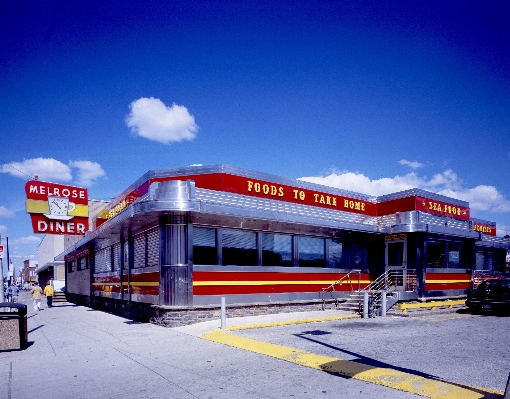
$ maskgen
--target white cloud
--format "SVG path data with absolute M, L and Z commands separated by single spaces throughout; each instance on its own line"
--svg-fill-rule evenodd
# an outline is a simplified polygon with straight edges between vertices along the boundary
M 37 177 L 42 181 L 51 181 L 68 183 L 74 180 L 75 184 L 86 186 L 93 185 L 98 178 L 105 176 L 105 173 L 100 164 L 89 161 L 70 161 L 67 165 L 53 158 L 35 158 L 31 159 L 26 159 L 21 162 L 13 162 L 0 166 L 0 173 L 7 173 L 13 176 L 24 179 Z M 73 169 L 77 169 L 77 176 L 73 179 Z
M 1 225 L 0 226 L 0 235 L 5 236 L 6 236 L 8 231 L 7 226 Z
M 95 162 L 87 161 L 70 161 L 68 165 L 72 168 L 78 168 L 76 183 L 80 185 L 87 186 L 94 184 L 95 180 L 106 175 L 100 164 Z
M 0 206 L 0 217 L 9 218 L 11 218 L 15 216 L 14 212 L 11 211 L 3 206 Z
M 72 181 L 72 175 L 69 167 L 63 163 L 52 158 L 35 158 L 31 159 L 26 159 L 21 162 L 12 162 L 1 166 L 0 171 L 2 173 L 7 173 L 13 176 L 25 179 L 29 176 L 34 177 L 37 175 L 40 180 L 55 180 L 65 182 Z
M 480 185 L 473 188 L 456 190 L 446 189 L 440 191 L 437 193 L 466 201 L 468 201 L 471 209 L 500 213 L 510 212 L 510 201 L 503 196 L 497 189 L 496 187 L 484 185 Z
M 165 144 L 187 140 L 191 140 L 195 138 L 198 127 L 195 122 L 194 118 L 188 111 L 186 107 L 173 103 L 171 107 L 167 107 L 161 100 L 152 98 L 141 98 L 132 102 L 129 107 L 131 111 L 126 118 L 126 125 L 130 127 L 133 134 Z
M 396 176 L 392 178 L 384 178 L 373 180 L 361 173 L 347 172 L 334 172 L 327 176 L 323 177 L 303 177 L 297 180 L 301 180 L 356 192 L 376 196 L 402 191 L 416 187 L 423 182 L 415 173 L 410 173 L 403 176 Z
M 41 242 L 41 238 L 32 235 L 30 236 L 17 238 L 9 241 L 9 244 L 16 245 L 29 245 L 38 244 Z
M 425 166 L 424 164 L 420 163 L 417 161 L 410 161 L 403 159 L 399 161 L 400 164 L 409 166 L 411 168 L 414 170 L 415 169 Z
M 473 188 L 465 188 L 462 181 L 452 170 L 448 169 L 441 173 L 436 174 L 431 178 L 422 177 L 413 172 L 405 175 L 373 180 L 361 173 L 345 172 L 334 172 L 326 176 L 310 177 L 304 177 L 297 180 L 301 180 L 333 187 L 375 196 L 383 195 L 414 188 L 422 189 L 469 202 L 471 211 L 485 211 L 497 213 L 503 213 L 510 212 L 510 200 L 506 199 L 494 186 L 480 185 Z

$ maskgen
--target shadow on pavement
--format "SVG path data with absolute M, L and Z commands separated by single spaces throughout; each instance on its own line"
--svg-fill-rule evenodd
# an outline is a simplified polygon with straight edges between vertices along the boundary
M 351 369 L 354 374 L 366 372 L 367 368 L 377 368 L 393 370 L 415 376 L 447 384 L 471 391 L 482 395 L 479 399 L 502 399 L 503 395 L 484 391 L 470 386 L 443 380 L 439 377 L 415 370 L 397 366 L 364 356 L 358 353 L 337 347 L 320 341 L 309 336 L 313 336 L 328 335 L 332 333 L 320 330 L 314 330 L 310 331 L 305 331 L 299 334 L 294 334 L 295 336 L 320 345 L 357 358 L 350 360 L 339 360 L 324 364 L 320 367 L 326 372 L 348 378 L 352 378 L 352 375 L 344 375 L 334 371 L 337 370 L 346 369 L 343 363 L 359 363 L 359 369 Z

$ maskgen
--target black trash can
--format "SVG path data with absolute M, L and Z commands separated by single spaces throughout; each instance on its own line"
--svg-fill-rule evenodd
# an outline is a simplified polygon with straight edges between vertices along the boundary
M 13 350 L 22 350 L 27 348 L 28 344 L 27 315 L 27 306 L 21 303 L 5 302 L 0 304 L 0 351 Z

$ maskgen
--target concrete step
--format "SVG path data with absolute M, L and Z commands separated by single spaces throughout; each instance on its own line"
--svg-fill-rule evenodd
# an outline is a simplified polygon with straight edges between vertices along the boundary
M 54 292 L 53 301 L 54 302 L 67 302 L 67 300 L 64 292 Z

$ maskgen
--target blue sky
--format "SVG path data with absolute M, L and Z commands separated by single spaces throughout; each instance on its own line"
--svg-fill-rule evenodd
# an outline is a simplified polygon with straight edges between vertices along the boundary
M 24 183 L 36 174 L 43 180 L 88 187 L 90 198 L 110 200 L 149 169 L 223 163 L 292 178 L 301 178 L 368 194 L 379 195 L 416 187 L 469 201 L 473 217 L 497 222 L 499 235 L 510 234 L 510 190 L 508 172 L 510 164 L 510 7 L 506 1 L 393 1 L 389 2 L 305 1 L 85 1 L 0 1 L 0 234 L 9 237 L 11 257 L 17 269 L 23 260 L 36 255 L 41 236 L 33 234 L 25 206 Z

